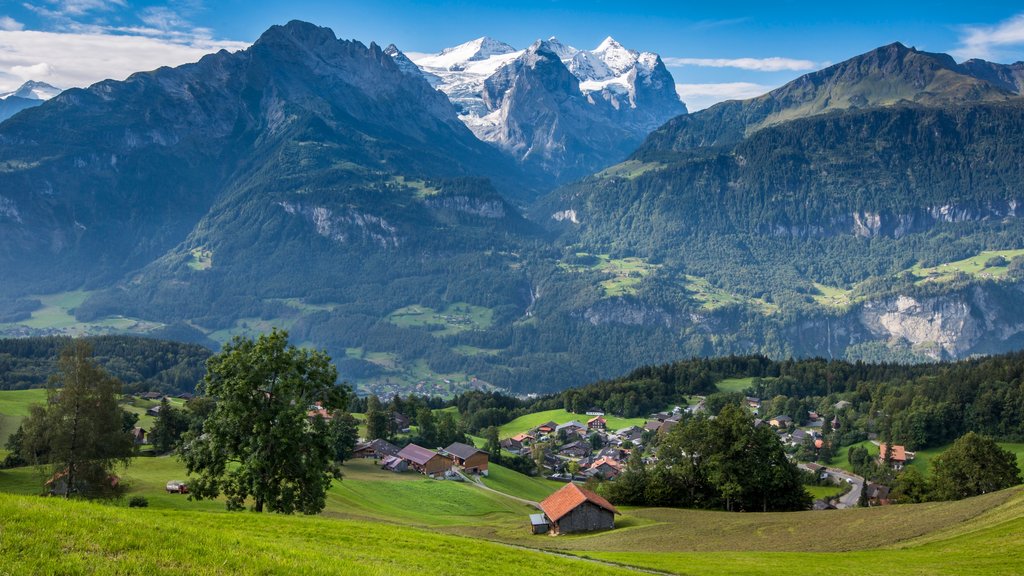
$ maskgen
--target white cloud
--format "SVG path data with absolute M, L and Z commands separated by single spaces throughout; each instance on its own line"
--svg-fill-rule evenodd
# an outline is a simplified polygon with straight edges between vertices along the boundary
M 686 105 L 690 112 L 701 110 L 719 102 L 730 100 L 745 99 L 759 96 L 775 88 L 774 86 L 745 82 L 732 82 L 728 83 L 688 84 L 676 84 L 677 92 Z
M 0 16 L 0 31 L 18 31 L 23 29 L 24 25 L 16 20 L 8 16 Z
M 221 49 L 238 50 L 247 47 L 249 43 L 191 38 L 186 41 L 174 41 L 164 38 L 139 35 L 62 33 L 33 31 L 0 31 L 0 92 L 15 90 L 24 80 L 32 78 L 22 75 L 36 71 L 46 74 L 45 81 L 61 88 L 83 87 L 104 79 L 123 79 L 135 72 L 155 69 L 161 66 L 173 66 L 196 61 L 204 55 Z
M 665 65 L 673 67 L 692 66 L 722 68 L 736 68 L 745 70 L 767 72 L 790 71 L 800 71 L 813 70 L 819 67 L 818 63 L 808 60 L 777 57 L 759 58 L 739 58 L 731 59 L 709 58 L 691 58 L 669 57 L 663 59 Z
M 989 60 L 995 60 L 1001 58 L 1008 48 L 1024 48 L 1024 12 L 992 26 L 967 26 L 963 28 L 958 47 L 950 52 L 953 56 L 962 60 L 977 58 Z
M 125 0 L 47 0 L 44 5 L 25 3 L 25 7 L 41 15 L 49 17 L 77 17 L 85 15 L 91 12 L 102 11 L 109 11 L 128 6 Z
M 38 64 L 23 66 L 11 66 L 10 73 L 24 80 L 45 80 L 51 77 L 54 73 L 53 67 L 49 63 L 43 62 Z

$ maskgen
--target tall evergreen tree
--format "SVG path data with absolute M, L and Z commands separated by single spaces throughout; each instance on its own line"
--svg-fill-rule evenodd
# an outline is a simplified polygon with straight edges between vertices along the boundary
M 51 487 L 66 496 L 79 495 L 87 497 L 107 496 L 113 493 L 110 477 L 118 466 L 128 466 L 133 449 L 132 437 L 123 429 L 123 411 L 118 404 L 119 382 L 91 360 L 91 346 L 85 341 L 77 338 L 61 351 L 58 361 L 58 371 L 50 378 L 47 405 L 35 407 L 24 422 L 23 457 L 29 462 L 49 469 L 53 481 Z

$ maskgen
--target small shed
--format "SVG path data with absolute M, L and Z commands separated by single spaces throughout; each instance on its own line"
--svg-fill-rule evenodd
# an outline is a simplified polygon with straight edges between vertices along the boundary
M 405 472 L 408 468 L 408 462 L 400 458 L 396 455 L 384 457 L 380 464 L 382 469 L 394 472 Z
M 609 529 L 614 528 L 614 516 L 619 513 L 615 507 L 602 497 L 591 491 L 581 488 L 571 482 L 539 504 L 549 522 L 550 530 L 556 534 Z
M 532 534 L 546 534 L 549 530 L 549 524 L 547 519 L 543 513 L 533 514 L 529 515 L 531 526 L 531 530 Z

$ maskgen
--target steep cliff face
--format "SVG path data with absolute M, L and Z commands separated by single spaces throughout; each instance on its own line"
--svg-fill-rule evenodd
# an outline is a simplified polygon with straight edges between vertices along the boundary
M 881 339 L 903 339 L 934 359 L 959 358 L 975 352 L 998 348 L 1000 344 L 1024 332 L 1024 307 L 1020 306 L 1024 293 L 1024 282 L 1002 286 L 978 286 L 945 295 L 921 298 L 900 295 L 864 304 L 856 314 L 856 319 L 874 336 Z

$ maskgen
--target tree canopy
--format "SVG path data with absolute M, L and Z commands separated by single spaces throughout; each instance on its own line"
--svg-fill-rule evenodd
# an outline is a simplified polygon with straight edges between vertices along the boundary
M 337 472 L 333 464 L 336 448 L 328 423 L 321 417 L 307 415 L 310 406 L 317 405 L 329 412 L 347 407 L 348 387 L 336 385 L 337 373 L 326 354 L 289 345 L 287 332 L 275 330 L 254 340 L 237 336 L 208 361 L 206 377 L 200 386 L 201 391 L 215 399 L 217 404 L 199 432 L 185 434 L 181 455 L 192 478 L 189 485 L 191 497 L 199 499 L 225 495 L 229 510 L 241 509 L 251 500 L 253 511 L 316 514 L 325 506 L 325 494 Z
M 939 500 L 956 500 L 1000 490 L 1021 483 L 1020 471 L 1013 453 L 1003 449 L 990 438 L 969 431 L 956 441 L 951 448 L 932 461 L 933 473 L 933 497 Z

